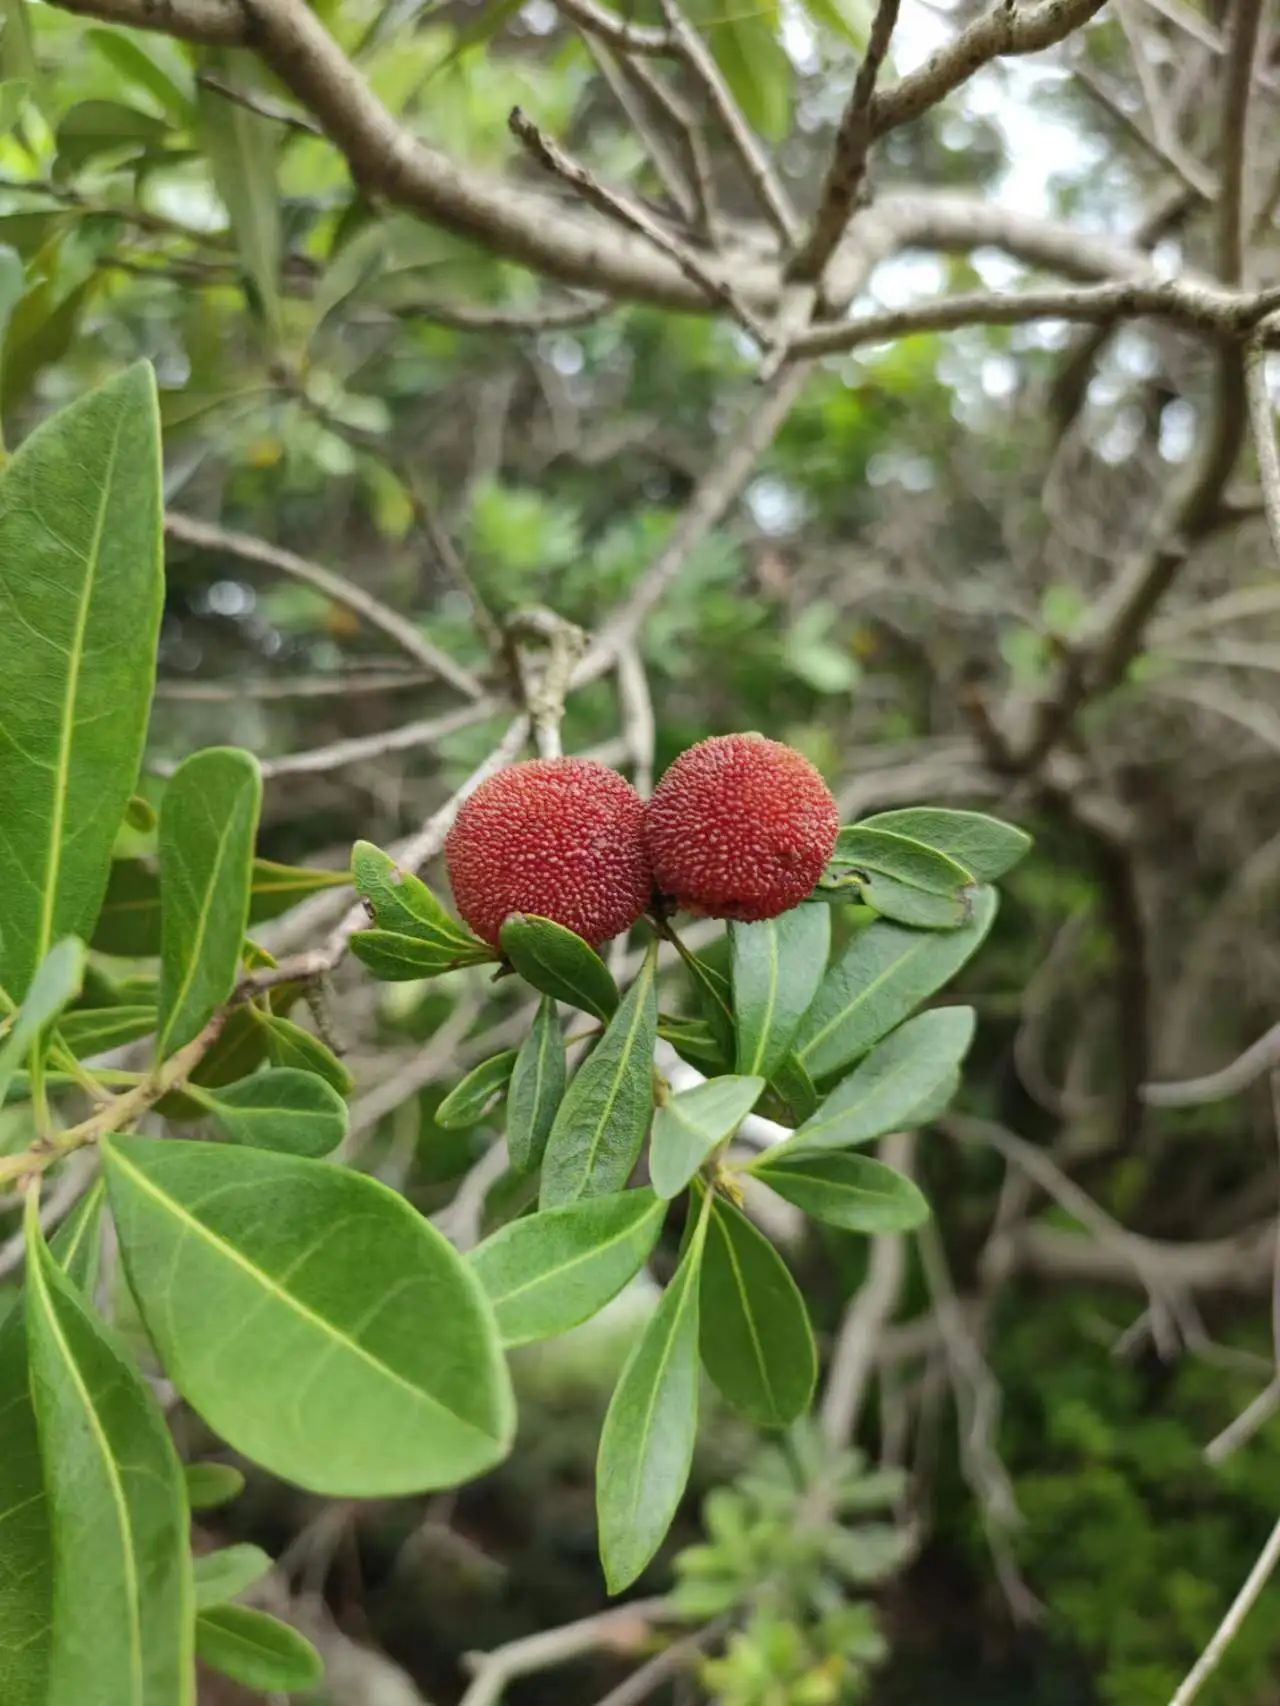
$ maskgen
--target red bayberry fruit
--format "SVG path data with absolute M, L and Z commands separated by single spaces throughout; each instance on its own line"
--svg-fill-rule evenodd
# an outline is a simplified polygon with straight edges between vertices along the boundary
M 645 809 L 645 834 L 657 888 L 686 908 L 712 916 L 743 921 L 765 920 L 794 907 L 811 892 L 834 848 L 839 828 L 838 806 L 813 764 L 793 749 L 756 734 L 738 734 L 708 739 L 683 752 L 666 772 Z
M 517 763 L 483 783 L 463 805 L 444 848 L 457 910 L 480 937 L 496 947 L 503 921 L 514 912 L 530 913 L 552 919 L 596 945 L 631 928 L 651 901 L 652 881 L 643 835 L 643 800 L 620 774 L 590 759 L 565 758 Z

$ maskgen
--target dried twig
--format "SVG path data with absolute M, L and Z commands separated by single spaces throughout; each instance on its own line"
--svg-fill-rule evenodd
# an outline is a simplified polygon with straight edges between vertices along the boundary
M 625 1603 L 567 1625 L 516 1640 L 485 1653 L 475 1653 L 465 1656 L 473 1677 L 460 1706 L 498 1706 L 508 1684 L 517 1678 L 554 1667 L 592 1652 L 610 1650 L 626 1654 L 643 1648 L 654 1623 L 669 1619 L 673 1613 L 667 1600 L 656 1598 Z
M 1211 1640 L 1171 1700 L 1170 1706 L 1190 1706 L 1216 1668 L 1280 1561 L 1280 1520 L 1275 1526 L 1247 1578 Z

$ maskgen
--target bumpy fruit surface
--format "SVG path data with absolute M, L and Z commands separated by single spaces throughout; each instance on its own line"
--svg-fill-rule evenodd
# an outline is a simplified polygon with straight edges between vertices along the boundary
M 838 808 L 822 777 L 809 761 L 790 747 L 754 734 L 739 734 L 708 739 L 685 751 L 667 770 L 646 808 L 645 833 L 657 888 L 684 908 L 717 917 L 749 922 L 773 917 L 800 903 L 812 890 L 834 848 L 839 826 Z
M 534 760 L 511 766 L 485 782 L 463 805 L 444 849 L 457 910 L 480 937 L 496 947 L 503 921 L 514 912 L 537 914 L 567 927 L 594 946 L 632 927 L 651 901 L 652 881 L 643 835 L 644 802 L 620 774 L 589 759 Z

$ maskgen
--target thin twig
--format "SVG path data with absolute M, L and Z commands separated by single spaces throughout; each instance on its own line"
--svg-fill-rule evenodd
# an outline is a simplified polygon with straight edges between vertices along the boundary
M 683 12 L 678 0 L 659 0 L 670 33 L 694 78 L 702 87 L 754 191 L 761 208 L 788 250 L 794 247 L 800 236 L 800 223 L 787 194 L 743 114 L 710 50 Z
M 245 701 L 282 701 L 338 697 L 358 697 L 420 688 L 434 678 L 421 670 L 395 669 L 391 670 L 349 671 L 274 679 L 248 677 L 240 680 L 206 681 L 171 678 L 159 680 L 155 687 L 155 698 L 166 701 L 200 703 L 237 703 Z
M 485 698 L 441 716 L 414 721 L 372 735 L 341 740 L 322 747 L 263 760 L 260 765 L 264 779 L 272 780 L 291 775 L 327 773 L 401 752 L 435 746 L 445 737 L 485 721 L 508 708 L 497 698 Z
M 672 1614 L 668 1600 L 656 1598 L 626 1603 L 569 1624 L 516 1640 L 485 1653 L 473 1653 L 465 1656 L 474 1677 L 459 1706 L 498 1706 L 508 1684 L 518 1677 L 549 1669 L 600 1649 L 634 1653 L 648 1639 L 652 1623 L 670 1618 Z
M 1233 1061 L 1218 1071 L 1195 1079 L 1145 1084 L 1142 1088 L 1142 1097 L 1149 1105 L 1163 1107 L 1182 1107 L 1206 1105 L 1238 1094 L 1269 1072 L 1280 1066 L 1280 1022 L 1277 1022 Z
M 261 117 L 306 135 L 319 137 L 324 135 L 322 128 L 309 116 L 275 102 L 258 92 L 241 88 L 231 84 L 209 71 L 202 71 L 197 76 L 197 83 L 230 101 Z
M 704 290 L 710 300 L 719 302 L 764 349 L 771 346 L 771 333 L 727 280 L 711 270 L 685 242 L 678 238 L 640 204 L 603 184 L 593 173 L 558 146 L 516 106 L 509 116 L 509 128 L 546 170 L 570 185 L 585 202 L 648 239 L 677 265 L 687 278 Z
M 179 512 L 168 511 L 165 520 L 165 537 L 193 548 L 281 572 L 312 587 L 383 632 L 415 661 L 471 699 L 481 699 L 484 689 L 470 672 L 442 652 L 411 622 L 343 576 L 293 552 L 256 537 L 216 526 Z
M 1260 344 L 1253 344 L 1247 352 L 1245 362 L 1245 384 L 1267 525 L 1276 559 L 1280 564 L 1280 449 L 1277 444 L 1276 416 L 1269 393 L 1266 368 L 1267 352 Z
M 865 52 L 837 132 L 833 152 L 808 239 L 792 261 L 788 274 L 798 281 L 818 283 L 842 237 L 857 202 L 865 174 L 871 138 L 871 103 L 880 70 L 888 50 L 899 12 L 899 0 L 878 0 Z
M 1170 1706 L 1189 1706 L 1216 1668 L 1280 1561 L 1280 1522 L 1278 1520 L 1249 1575 L 1212 1638 L 1186 1678 L 1170 1701 Z
M 1239 284 L 1244 276 L 1243 236 L 1248 222 L 1244 206 L 1247 189 L 1247 161 L 1254 65 L 1260 31 L 1261 0 L 1233 0 L 1227 16 L 1227 53 L 1224 69 L 1221 110 L 1223 115 L 1219 165 L 1219 191 L 1217 201 L 1217 271 L 1224 284 Z

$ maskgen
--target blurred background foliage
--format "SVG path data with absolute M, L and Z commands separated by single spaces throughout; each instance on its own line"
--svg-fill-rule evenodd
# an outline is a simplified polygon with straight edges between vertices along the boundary
M 753 352 L 724 319 L 570 298 L 474 245 L 362 198 L 339 156 L 254 61 L 6 0 L 0 12 L 0 416 L 11 447 L 50 409 L 142 354 L 161 380 L 169 503 L 329 564 L 401 611 L 461 664 L 489 669 L 471 588 L 496 615 L 541 602 L 590 629 L 625 597 L 658 550 L 729 422 L 754 406 Z M 657 714 L 657 766 L 706 733 L 759 728 L 809 753 L 854 815 L 896 803 L 991 804 L 1037 833 L 990 942 L 963 980 L 982 1020 L 960 1107 L 1048 1148 L 1123 1226 L 1164 1241 L 1228 1239 L 1274 1213 L 1276 1116 L 1265 1079 L 1233 1100 L 1150 1117 L 1144 1134 L 1118 1144 L 1103 1111 L 1121 1072 L 1126 945 L 1097 847 L 1041 799 L 983 774 L 965 710 L 973 693 L 1032 696 L 1188 453 L 1204 393 L 1203 359 L 1167 328 L 1124 328 L 1103 347 L 1078 413 L 1063 419 L 1062 376 L 1077 335 L 1054 325 L 919 335 L 821 364 L 726 526 L 696 551 L 642 635 Z M 1141 1288 L 1045 1258 L 1012 1272 L 991 1304 L 988 1341 L 1008 1510 L 983 1509 L 937 1341 L 888 1365 L 863 1444 L 896 1473 L 825 1461 L 814 1437 L 767 1443 L 709 1404 L 691 1499 L 646 1592 L 671 1581 L 694 1627 L 744 1609 L 731 1642 L 659 1697 L 769 1706 L 964 1701 L 986 1706 L 1161 1706 L 1216 1623 L 1280 1508 L 1280 1421 L 1215 1467 L 1203 1449 L 1265 1386 L 1273 1356 L 1265 1288 L 1224 1283 L 1189 1294 L 1173 1347 L 1140 1330 Z M 1123 686 L 1086 716 L 1079 738 L 1132 822 L 1157 1076 L 1185 1078 L 1230 1059 L 1276 1018 L 1280 597 L 1249 619 L 1208 628 L 1196 614 L 1230 591 L 1277 586 L 1250 492 L 1204 545 Z M 523 1428 L 512 1462 L 482 1483 L 426 1504 L 326 1509 L 258 1475 L 215 1532 L 267 1544 L 348 1636 L 386 1652 L 433 1702 L 460 1697 L 460 1655 L 597 1609 L 590 1460 L 608 1385 L 646 1298 L 642 1288 L 592 1327 L 519 1359 Z M 158 771 L 200 743 L 233 741 L 271 761 L 444 713 L 456 702 L 339 602 L 235 558 L 173 543 L 151 751 Z M 660 194 L 601 59 L 545 0 L 320 0 L 317 9 L 390 108 L 419 134 L 476 164 L 522 171 L 505 119 L 519 103 L 609 179 Z M 1133 106 L 1125 31 L 1108 20 L 1048 64 L 995 66 L 880 151 L 876 182 L 996 193 L 1096 232 L 1133 230 L 1163 169 L 1068 64 Z M 502 1029 L 516 996 L 466 972 L 447 984 L 381 990 L 350 975 L 334 1007 L 361 1096 L 377 1097 L 365 1161 L 434 1213 L 445 1206 L 493 1134 L 442 1130 L 432 1112 L 477 1036 Z M 868 26 L 863 0 L 701 0 L 693 12 L 734 92 L 798 192 L 819 172 Z M 409 832 L 497 738 L 502 716 L 427 744 L 269 780 L 262 854 L 340 868 L 356 835 L 386 844 Z M 990 1148 L 929 1131 L 917 1158 L 961 1297 L 972 1295 L 1006 1174 Z M 1280 1591 L 1273 1587 L 1202 1697 L 1208 1706 L 1273 1706 L 1280 1698 Z M 824 1340 L 865 1275 L 865 1242 L 822 1228 L 790 1252 Z M 899 257 L 875 275 L 876 298 L 1011 281 L 1014 263 L 982 253 Z M 621 1672 L 609 1652 L 514 1685 L 516 1706 L 595 1701 Z M 569 751 L 617 740 L 616 690 L 604 679 L 573 698 L 564 732 Z M 911 0 L 898 47 L 914 59 L 970 13 Z M 458 312 L 543 310 L 550 292 L 566 323 L 526 333 L 451 326 Z M 436 1080 L 384 1108 L 386 1085 L 444 1030 Z M 814 1534 L 802 1523 L 807 1488 L 833 1474 L 845 1489 Z M 913 1255 L 903 1331 L 929 1314 L 931 1287 Z M 1072 1229 L 1062 1210 L 1035 1202 L 1036 1230 Z M 1010 1571 L 1039 1605 L 1010 1615 Z

